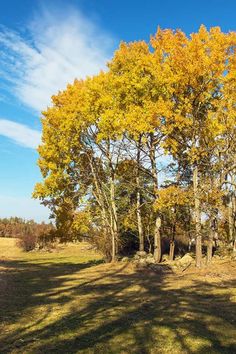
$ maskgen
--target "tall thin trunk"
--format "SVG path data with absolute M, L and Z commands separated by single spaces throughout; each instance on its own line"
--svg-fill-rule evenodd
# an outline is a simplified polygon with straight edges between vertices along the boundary
M 232 239 L 233 247 L 233 254 L 236 254 L 236 192 L 235 188 L 236 184 L 236 176 L 234 172 L 232 176 L 232 184 L 233 182 L 232 190 L 233 188 L 232 195 L 232 199 L 231 197 L 232 203 L 232 218 L 233 228 L 232 226 L 233 232 L 232 231 L 233 235 L 232 234 L 233 241 Z
M 157 263 L 159 263 L 161 260 L 161 236 L 160 232 L 161 222 L 161 218 L 157 216 L 155 224 L 154 237 L 154 258 Z
M 229 201 L 227 205 L 228 219 L 229 235 L 229 242 L 233 243 L 233 236 L 234 232 L 233 227 L 234 226 L 233 219 L 233 213 L 232 202 L 232 198 L 230 194 L 230 191 L 229 194 Z
M 235 237 L 236 237 L 235 232 L 236 227 L 235 222 L 236 205 L 235 196 L 235 189 L 234 185 L 236 181 L 235 180 L 235 176 L 230 175 L 232 174 L 227 174 L 225 177 L 225 181 L 229 183 L 229 184 L 233 183 L 232 184 L 230 189 L 227 184 L 227 188 L 228 198 L 227 205 L 227 209 L 228 225 L 229 239 L 229 243 L 233 244 Z
M 189 206 L 188 208 L 188 212 L 186 220 L 187 231 L 188 239 L 188 248 L 189 252 L 191 251 L 192 243 L 191 225 L 191 210 Z
M 214 225 L 214 220 L 213 216 L 211 216 L 210 221 L 210 226 L 208 242 L 207 247 L 207 262 L 208 264 L 211 263 L 212 259 L 213 251 L 213 243 L 215 230 Z
M 236 252 L 236 239 L 235 237 L 233 244 L 233 253 L 235 256 Z
M 160 230 L 161 226 L 161 219 L 159 214 L 156 215 L 156 216 L 154 232 L 154 259 L 158 264 L 161 260 L 162 253 L 161 246 L 161 234 Z M 154 194 L 157 199 L 158 197 L 158 176 L 156 163 L 155 148 L 154 138 L 153 134 L 150 134 L 150 154 L 151 168 L 153 180 L 154 190 Z
M 137 152 L 137 161 L 136 174 L 136 190 L 137 188 L 136 197 L 136 205 L 137 219 L 139 238 L 139 251 L 144 251 L 144 236 L 142 223 L 141 206 L 141 201 L 140 182 L 140 171 L 139 167 L 140 161 L 140 151 L 141 139 L 141 135 L 139 138 Z
M 150 229 L 149 225 L 147 225 L 146 236 L 146 237 L 148 244 L 148 253 L 151 253 L 152 249 L 152 243 L 150 239 Z
M 175 242 L 176 241 L 172 240 L 170 242 L 169 260 L 172 261 L 174 260 L 174 254 L 175 246 Z
M 175 220 L 172 228 L 172 237 L 170 241 L 169 259 L 169 260 L 173 261 L 171 260 L 174 260 L 175 243 L 175 239 L 176 229 Z
M 194 215 L 195 227 L 196 247 L 196 265 L 197 267 L 201 267 L 202 257 L 202 247 L 201 226 L 201 214 L 200 210 L 199 189 L 199 182 L 198 169 L 197 164 L 194 168 L 193 175 L 193 179 L 194 199 Z
M 117 258 L 118 248 L 118 227 L 117 212 L 115 200 L 115 189 L 114 174 L 112 173 L 110 180 L 110 188 L 111 214 L 112 234 L 112 261 L 115 262 Z
M 102 221 L 103 225 L 107 228 L 111 228 L 111 226 L 108 220 L 109 219 L 107 211 L 106 200 L 105 194 L 101 187 L 100 188 L 99 179 L 97 175 L 95 165 L 94 167 L 93 162 L 91 158 L 90 160 L 90 164 L 91 172 L 92 174 L 95 187 L 95 191 L 93 194 L 95 198 L 96 199 L 101 211 Z
M 144 237 L 142 224 L 141 207 L 141 198 L 139 186 L 139 177 L 136 178 L 137 188 L 137 196 L 136 194 L 137 202 L 136 204 L 137 208 L 137 221 L 138 225 L 139 241 L 139 251 L 144 251 Z
M 212 260 L 213 254 L 213 247 L 214 239 L 216 244 L 217 234 L 217 223 L 218 209 L 216 208 L 211 207 L 210 212 L 210 221 L 209 219 L 210 224 L 208 241 L 207 246 L 207 264 L 210 264 Z M 216 182 L 216 180 L 214 180 L 214 176 L 212 176 L 211 179 L 211 190 L 213 190 Z
M 97 201 L 100 208 L 103 222 L 103 227 L 110 230 L 111 242 L 111 259 L 113 262 L 116 261 L 116 256 L 118 252 L 118 229 L 117 212 L 115 200 L 115 188 L 114 173 L 110 162 L 110 180 L 109 178 L 110 186 L 110 196 L 107 196 L 99 180 L 99 177 L 97 171 L 96 164 L 93 158 L 90 158 L 89 160 L 95 188 L 94 195 Z

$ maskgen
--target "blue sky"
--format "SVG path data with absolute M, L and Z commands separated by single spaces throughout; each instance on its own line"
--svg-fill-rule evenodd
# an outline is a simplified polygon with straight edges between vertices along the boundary
M 40 112 L 50 104 L 50 97 L 59 90 L 65 88 L 66 83 L 73 81 L 75 77 L 79 78 L 94 74 L 104 67 L 121 40 L 128 41 L 143 39 L 148 40 L 150 34 L 154 34 L 158 25 L 164 28 L 180 28 L 187 33 L 196 32 L 201 24 L 205 24 L 208 28 L 212 26 L 220 26 L 223 31 L 236 30 L 236 0 L 148 0 L 144 1 L 138 0 L 57 0 L 53 1 L 21 0 L 0 0 L 0 217 L 11 216 L 20 216 L 27 219 L 32 218 L 38 221 L 47 220 L 49 214 L 47 209 L 30 198 L 35 183 L 41 179 L 40 173 L 36 164 L 37 158 L 36 148 L 40 141 Z

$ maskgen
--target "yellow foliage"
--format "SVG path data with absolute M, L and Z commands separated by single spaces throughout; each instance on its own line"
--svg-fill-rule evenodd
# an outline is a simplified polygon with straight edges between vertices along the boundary
M 190 194 L 189 196 L 189 191 L 188 191 L 176 186 L 168 186 L 170 187 L 164 188 L 159 190 L 158 194 L 158 198 L 156 200 L 155 205 L 155 209 L 160 211 L 172 208 L 179 206 L 187 205 L 189 202 Z

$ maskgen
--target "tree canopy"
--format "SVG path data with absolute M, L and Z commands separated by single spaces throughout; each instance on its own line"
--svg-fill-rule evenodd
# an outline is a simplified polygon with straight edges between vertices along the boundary
M 213 243 L 220 239 L 236 247 L 236 196 L 235 192 L 236 148 L 236 32 L 223 33 L 218 26 L 208 30 L 202 25 L 198 32 L 188 36 L 179 30 L 163 30 L 159 28 L 148 44 L 144 41 L 122 43 L 107 66 L 107 70 L 84 80 L 76 80 L 63 91 L 52 97 L 52 105 L 43 113 L 42 122 L 43 129 L 42 142 L 39 148 L 39 165 L 44 180 L 35 186 L 34 196 L 50 207 L 58 228 L 63 236 L 76 235 L 93 238 L 109 260 L 115 260 L 119 253 L 132 251 L 139 247 L 140 251 L 148 250 L 153 252 L 157 262 L 161 261 L 162 240 L 170 240 L 170 257 L 174 257 L 174 246 L 177 239 L 180 245 L 194 238 L 196 243 L 196 265 L 201 267 L 202 243 L 207 243 L 209 263 L 212 256 Z

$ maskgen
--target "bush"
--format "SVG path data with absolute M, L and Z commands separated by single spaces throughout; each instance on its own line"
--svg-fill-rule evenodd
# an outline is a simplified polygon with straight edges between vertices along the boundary
M 17 245 L 25 251 L 31 251 L 37 248 L 38 249 L 50 249 L 55 248 L 55 246 L 53 241 L 55 241 L 54 233 L 54 229 L 49 225 L 44 224 L 39 227 L 38 225 L 34 224 L 26 224 L 23 231 L 19 236 L 18 238 Z
M 17 246 L 21 248 L 25 251 L 27 251 L 27 252 L 32 250 L 35 249 L 37 244 L 38 238 L 35 234 L 31 233 L 27 233 L 29 234 L 21 235 L 17 242 Z
M 95 246 L 99 252 L 103 255 L 106 262 L 110 262 L 112 258 L 111 251 L 111 239 L 107 230 L 91 230 L 89 242 Z

